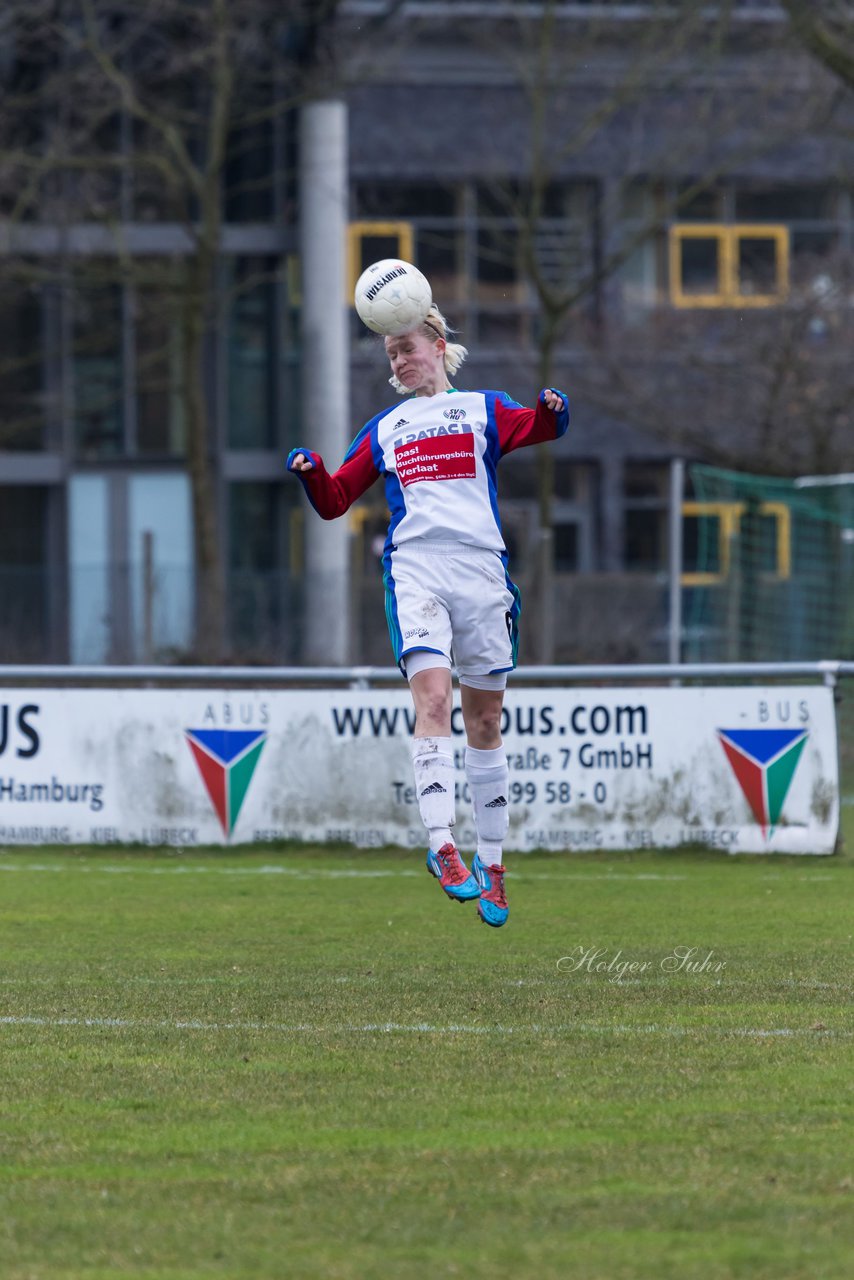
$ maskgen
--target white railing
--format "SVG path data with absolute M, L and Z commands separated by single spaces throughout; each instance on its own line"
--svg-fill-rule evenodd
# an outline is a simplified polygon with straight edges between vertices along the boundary
M 260 667 L 126 665 L 9 665 L 0 665 L 0 685 L 40 682 L 44 684 L 93 682 L 99 684 L 195 684 L 207 682 L 222 685 L 290 685 L 325 684 L 362 687 L 403 680 L 396 667 L 362 666 L 342 667 L 268 666 Z M 710 679 L 815 679 L 832 686 L 845 677 L 854 676 L 854 661 L 825 660 L 814 662 L 766 662 L 548 665 L 519 667 L 510 675 L 510 684 L 574 684 L 599 681 L 636 682 L 644 680 L 677 682 Z

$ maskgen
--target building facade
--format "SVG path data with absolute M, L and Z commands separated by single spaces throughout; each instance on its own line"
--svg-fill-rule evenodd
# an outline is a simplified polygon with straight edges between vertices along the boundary
M 652 660 L 665 656 L 671 461 L 677 457 L 793 471 L 814 465 L 815 451 L 787 456 L 795 433 L 773 398 L 768 355 L 791 331 L 816 350 L 829 404 L 841 382 L 837 330 L 850 336 L 851 295 L 838 296 L 854 251 L 850 95 L 796 46 L 780 6 L 744 3 L 724 22 L 689 4 L 679 22 L 652 5 L 342 3 L 322 55 L 349 116 L 349 286 L 366 263 L 392 254 L 412 258 L 431 279 L 435 298 L 470 352 L 460 384 L 497 387 L 528 403 L 545 381 L 569 392 L 572 427 L 547 464 L 533 450 L 501 466 L 504 520 L 515 573 L 536 622 L 542 590 L 555 602 L 549 643 L 532 640 L 521 660 Z M 3 357 L 0 361 L 0 645 L 7 661 L 189 661 L 198 656 L 194 618 L 200 567 L 190 385 L 198 371 L 223 586 L 223 655 L 234 661 L 285 663 L 301 661 L 304 542 L 311 534 L 300 492 L 282 468 L 288 449 L 311 433 L 301 414 L 298 112 L 291 73 L 309 55 L 289 30 L 237 61 L 225 155 L 208 165 L 203 128 L 214 90 L 198 90 L 194 116 L 175 90 L 174 128 L 185 128 L 188 157 L 176 180 L 161 119 L 145 119 L 130 96 L 85 78 L 90 113 L 82 125 L 63 120 L 75 164 L 48 163 L 47 143 L 65 108 L 25 39 L 11 40 L 2 63 L 8 93 L 40 102 L 31 151 L 42 159 L 37 192 L 22 197 L 23 169 L 2 192 Z M 350 515 L 351 575 L 340 588 L 351 617 L 351 662 L 387 662 L 377 549 L 386 518 L 379 490 Z M 393 397 L 380 343 L 351 319 L 351 432 Z M 180 67 L 163 71 L 140 32 L 140 69 L 152 86 L 184 84 Z M 203 321 L 198 364 L 189 363 L 188 296 Z M 193 269 L 207 249 L 212 187 L 218 212 L 210 261 L 201 285 Z M 830 468 L 846 466 L 844 416 L 825 455 Z M 544 522 L 550 530 L 548 578 L 539 559 Z

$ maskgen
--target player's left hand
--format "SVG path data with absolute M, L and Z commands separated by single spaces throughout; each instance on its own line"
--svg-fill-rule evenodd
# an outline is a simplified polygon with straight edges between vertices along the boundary
M 553 412 L 560 412 L 568 410 L 567 398 L 561 393 L 552 388 L 545 388 L 541 393 L 541 397 L 546 406 Z

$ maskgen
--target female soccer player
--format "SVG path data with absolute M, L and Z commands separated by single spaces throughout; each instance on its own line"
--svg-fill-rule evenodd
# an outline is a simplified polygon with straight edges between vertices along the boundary
M 416 716 L 411 752 L 420 814 L 429 835 L 427 867 L 449 897 L 460 902 L 478 897 L 478 913 L 485 923 L 498 928 L 509 918 L 501 851 L 508 828 L 509 768 L 499 729 L 507 675 L 516 665 L 519 592 L 508 576 L 497 505 L 496 466 L 502 456 L 518 448 L 555 439 L 568 429 L 568 402 L 563 392 L 547 388 L 540 392 L 535 409 L 522 407 L 501 391 L 457 391 L 450 381 L 467 355 L 466 347 L 448 340 L 448 327 L 440 311 L 433 305 L 425 322 L 409 333 L 384 339 L 395 391 L 410 397 L 404 404 L 380 411 L 357 435 L 338 470 L 329 474 L 319 454 L 304 446 L 290 451 L 287 467 L 299 477 L 316 512 L 327 520 L 343 515 L 381 474 L 391 517 L 383 556 L 386 614 L 395 658 L 409 684 Z M 466 740 L 465 771 L 473 803 L 477 847 L 470 874 L 454 842 L 455 807 L 454 762 L 451 732 L 452 660 L 458 673 Z

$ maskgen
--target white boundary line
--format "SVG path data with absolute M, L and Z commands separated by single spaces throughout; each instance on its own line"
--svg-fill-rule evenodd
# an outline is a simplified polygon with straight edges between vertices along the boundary
M 127 986 L 188 987 L 219 986 L 245 986 L 254 981 L 252 975 L 235 974 L 200 976 L 196 977 L 132 975 L 123 980 Z M 797 990 L 853 992 L 851 984 L 842 982 L 834 983 L 808 978 L 798 979 L 789 977 L 778 979 L 772 986 Z M 558 989 L 566 984 L 567 978 L 558 974 L 550 978 L 505 979 L 500 985 L 512 988 L 547 987 Z M 58 980 L 53 977 L 0 977 L 0 987 L 33 988 L 54 987 Z M 382 981 L 381 975 L 367 974 L 330 976 L 329 981 L 335 984 L 373 985 Z M 631 978 L 609 981 L 596 974 L 581 974 L 576 981 L 590 985 L 605 980 L 609 985 L 623 988 L 630 985 L 643 986 L 645 979 Z M 75 988 L 99 986 L 100 979 L 66 974 L 74 982 Z M 754 982 L 729 976 L 725 980 L 727 990 L 736 987 L 756 988 Z M 725 981 L 716 978 L 715 986 L 723 986 Z M 662 972 L 661 979 L 672 976 Z
M 283 1035 L 426 1034 L 445 1036 L 454 1035 L 529 1035 L 541 1036 L 579 1034 L 614 1035 L 647 1035 L 669 1037 L 700 1037 L 711 1034 L 717 1037 L 762 1038 L 812 1037 L 847 1038 L 854 1036 L 854 1029 L 804 1028 L 683 1027 L 654 1024 L 596 1024 L 584 1023 L 547 1025 L 538 1023 L 509 1025 L 407 1023 L 323 1024 L 299 1023 L 289 1024 L 252 1021 L 212 1022 L 195 1019 L 179 1020 L 141 1020 L 121 1018 L 45 1017 L 33 1015 L 0 1015 L 0 1026 L 20 1027 L 63 1028 L 138 1030 L 163 1030 L 215 1032 L 264 1032 Z
M 252 867 L 192 866 L 181 864 L 161 867 L 141 864 L 85 864 L 71 860 L 67 862 L 47 864 L 27 863 L 0 863 L 0 873 L 77 873 L 81 874 L 174 876 L 187 875 L 254 876 L 281 876 L 302 880 L 371 879 L 394 878 L 420 878 L 424 872 L 411 868 L 377 869 L 363 868 L 327 868 L 305 869 L 275 864 Z M 670 882 L 689 881 L 692 875 L 677 873 L 585 872 L 569 870 L 552 873 L 529 871 L 516 862 L 511 868 L 513 878 L 519 882 L 532 881 L 558 882 L 568 880 L 588 881 Z M 832 872 L 794 874 L 798 881 L 833 881 Z M 777 870 L 761 873 L 760 879 L 784 879 L 783 874 Z
M 306 869 L 277 865 L 265 865 L 258 867 L 232 867 L 176 865 L 161 867 L 140 864 L 114 865 L 87 865 L 74 861 L 52 864 L 0 863 L 0 872 L 60 873 L 161 875 L 286 876 L 291 878 L 312 880 L 321 879 L 421 878 L 423 871 L 410 868 L 379 869 L 361 868 L 326 868 Z M 689 879 L 688 875 L 664 873 L 586 873 L 574 871 L 555 873 L 528 872 L 523 867 L 515 869 L 514 874 L 518 879 L 558 881 L 566 879 L 595 880 L 680 881 Z

